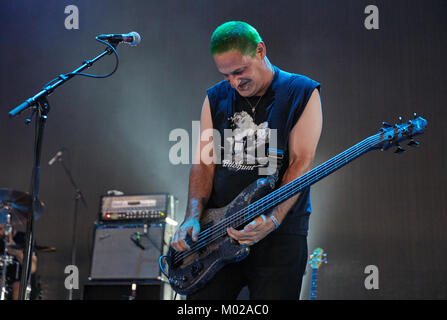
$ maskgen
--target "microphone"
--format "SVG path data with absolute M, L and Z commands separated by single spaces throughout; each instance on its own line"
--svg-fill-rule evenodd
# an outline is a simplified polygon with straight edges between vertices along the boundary
M 127 34 L 104 34 L 97 36 L 98 39 L 103 40 L 115 42 L 123 42 L 128 44 L 132 46 L 137 46 L 141 41 L 141 36 L 136 32 L 131 32 Z
M 63 153 L 62 151 L 58 151 L 56 154 L 48 163 L 50 166 L 54 164 L 54 162 L 56 162 L 61 157 Z

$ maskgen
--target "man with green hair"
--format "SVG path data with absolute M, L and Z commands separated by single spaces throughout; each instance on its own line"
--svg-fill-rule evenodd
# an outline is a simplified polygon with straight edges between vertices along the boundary
M 266 55 L 266 46 L 256 29 L 244 22 L 230 21 L 219 26 L 212 35 L 210 50 L 217 68 L 225 80 L 209 88 L 201 112 L 201 133 L 210 129 L 218 130 L 222 141 L 213 141 L 223 147 L 214 148 L 213 152 L 221 152 L 225 160 L 241 151 L 244 156 L 238 161 L 218 163 L 203 161 L 201 154 L 210 141 L 200 141 L 195 160 L 190 173 L 188 202 L 185 219 L 173 237 L 171 244 L 176 251 L 191 250 L 185 238 L 191 236 L 193 241 L 197 241 L 200 230 L 200 218 L 205 208 L 218 208 L 226 206 L 245 188 L 260 177 L 261 162 L 258 158 L 248 161 L 250 134 L 259 140 L 260 130 L 268 136 L 275 130 L 277 138 L 277 152 L 273 156 L 284 155 L 277 170 L 277 187 L 287 184 L 310 170 L 322 129 L 322 114 L 319 92 L 321 84 L 304 76 L 283 71 L 271 64 Z M 267 213 L 256 218 L 241 231 L 229 227 L 226 231 L 230 237 L 241 244 L 251 247 L 249 256 L 241 261 L 228 264 L 218 271 L 206 285 L 190 295 L 187 299 L 236 299 L 243 286 L 248 286 L 251 299 L 299 299 L 302 279 L 307 261 L 307 237 L 309 218 L 311 211 L 309 187 L 297 195 L 285 201 Z M 246 136 L 227 137 L 224 132 L 229 129 L 236 130 Z

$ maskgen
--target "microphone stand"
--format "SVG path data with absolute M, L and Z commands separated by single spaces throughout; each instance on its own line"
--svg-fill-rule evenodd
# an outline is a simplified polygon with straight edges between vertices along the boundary
M 26 234 L 26 241 L 20 285 L 19 299 L 23 300 L 27 299 L 26 294 L 27 289 L 30 283 L 32 262 L 32 257 L 34 249 L 34 222 L 39 206 L 40 172 L 40 164 L 44 130 L 50 108 L 47 98 L 55 89 L 74 77 L 76 73 L 80 72 L 92 66 L 97 61 L 107 55 L 114 53 L 114 49 L 108 48 L 92 60 L 87 60 L 78 68 L 69 74 L 60 75 L 57 82 L 48 85 L 34 96 L 30 98 L 14 109 L 9 112 L 9 117 L 12 118 L 18 115 L 28 108 L 33 108 L 33 114 L 27 119 L 26 123 L 30 122 L 33 115 L 36 115 L 36 131 L 34 143 L 34 161 L 32 173 L 31 193 L 32 197 L 32 209 L 29 214 L 27 221 Z
M 60 162 L 69 180 L 75 191 L 74 206 L 73 224 L 72 237 L 72 250 L 71 265 L 76 266 L 76 260 L 77 238 L 77 225 L 78 219 L 77 219 L 79 203 L 79 200 L 81 200 L 85 208 L 88 208 L 87 204 L 81 190 L 78 187 L 74 180 L 70 170 L 67 167 L 62 157 L 59 157 L 58 161 Z M 69 288 L 69 294 L 68 299 L 73 301 L 73 288 Z

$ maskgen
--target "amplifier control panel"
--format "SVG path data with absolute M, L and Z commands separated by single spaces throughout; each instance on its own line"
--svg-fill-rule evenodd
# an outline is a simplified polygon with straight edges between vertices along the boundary
M 173 196 L 166 194 L 144 194 L 142 195 L 124 195 L 114 196 L 107 195 L 101 197 L 100 220 L 103 221 L 118 221 L 141 220 L 162 220 L 171 215 L 174 205 L 174 200 Z

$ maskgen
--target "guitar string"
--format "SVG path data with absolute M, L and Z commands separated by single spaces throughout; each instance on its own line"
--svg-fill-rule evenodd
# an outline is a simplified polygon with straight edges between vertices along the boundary
M 358 153 L 357 157 L 363 153 L 370 147 L 364 148 L 364 147 L 370 140 L 374 140 L 379 134 L 368 138 L 348 149 L 320 166 L 322 170 L 326 166 L 325 170 L 318 174 L 314 173 L 307 176 L 305 175 L 301 177 L 305 179 L 298 178 L 296 181 L 291 181 L 290 186 L 285 185 L 286 188 L 277 190 L 270 195 L 263 198 L 243 209 L 231 216 L 224 219 L 212 228 L 205 230 L 204 235 L 199 236 L 200 241 L 193 244 L 194 246 L 193 250 L 181 252 L 174 258 L 175 262 L 193 253 L 203 247 L 203 244 L 208 244 L 227 233 L 223 230 L 229 222 L 235 221 L 243 218 L 248 219 L 254 215 L 252 214 L 245 216 L 252 211 L 258 212 L 263 203 L 268 202 L 279 195 L 280 197 L 275 201 L 277 202 L 282 199 L 287 198 L 296 191 L 295 186 L 302 182 L 306 182 L 314 178 L 324 177 L 327 173 L 328 169 L 328 165 L 335 162 L 336 165 L 343 165 L 343 161 L 346 164 L 354 159 L 354 158 L 348 161 L 340 158 L 345 158 L 354 154 Z M 216 231 L 221 231 L 211 241 L 207 241 L 209 237 L 216 234 L 209 234 L 212 229 L 221 229 Z M 274 206 L 277 203 L 270 203 L 270 207 Z M 269 209 L 269 207 L 265 208 L 264 211 Z M 282 190 L 286 193 L 281 194 Z M 297 181 L 299 180 L 305 180 L 303 181 Z
M 227 232 L 221 232 L 215 238 L 210 241 L 207 242 L 207 239 L 203 240 L 206 242 L 200 241 L 198 242 L 200 243 L 196 243 L 196 248 L 193 250 L 182 253 L 184 254 L 179 253 L 178 257 L 174 257 L 177 259 L 174 260 L 178 261 L 178 258 L 182 259 L 182 256 L 187 256 L 193 253 L 197 250 L 204 246 L 200 244 L 206 244 L 211 242 L 223 235 Z M 347 157 L 353 154 L 355 155 L 355 152 L 358 152 L 357 158 L 360 154 L 366 150 L 363 148 L 361 149 L 357 147 L 359 147 L 363 144 L 365 144 L 369 142 L 370 141 L 366 140 L 354 146 L 358 148 L 356 148 L 352 150 L 347 150 L 337 158 L 344 158 L 341 156 Z M 292 193 L 292 195 L 297 192 L 293 190 L 291 191 L 293 192 L 288 192 L 283 195 L 277 199 L 276 198 L 276 202 L 285 198 L 288 198 Z M 258 211 L 260 205 L 259 205 L 252 206 L 251 210 L 245 210 L 248 212 L 244 212 L 244 211 L 244 209 L 240 211 L 244 214 L 246 214 L 253 210 Z M 234 215 L 238 215 L 238 217 L 237 217 L 233 219 L 229 219 L 234 221 L 243 218 L 243 215 L 239 214 L 239 215 L 238 214 L 239 212 Z M 321 173 L 323 174 L 316 175 L 317 179 L 318 178 L 327 174 L 327 168 Z M 329 163 L 333 163 L 335 160 L 335 158 L 331 160 L 333 161 L 329 161 L 325 164 L 321 165 L 322 169 L 326 164 L 326 167 Z M 306 181 L 310 179 L 308 178 L 315 178 L 315 175 L 315 174 L 307 176 L 305 180 Z M 340 159 L 337 159 L 338 165 L 340 165 Z M 223 231 L 221 225 L 219 231 Z M 343 162 L 347 163 L 346 158 Z M 275 205 L 274 204 L 270 204 L 270 207 Z M 264 202 L 266 201 L 260 201 L 260 203 Z M 274 198 L 272 197 L 265 197 L 268 198 Z M 349 161 L 351 161 L 355 158 L 353 158 Z M 249 215 L 249 217 L 254 215 L 252 214 L 253 215 Z M 251 209 L 249 208 L 247 207 L 247 209 Z M 293 184 L 296 185 L 297 183 Z M 295 189 L 294 186 L 293 189 Z M 264 211 L 266 210 L 265 208 Z
M 269 202 L 271 198 L 275 198 L 277 194 L 281 193 L 281 191 L 282 191 L 289 188 L 291 186 L 286 185 L 285 184 L 281 190 L 281 188 L 262 198 L 243 209 L 251 209 L 263 203 L 268 202 Z M 306 181 L 307 178 L 315 176 L 318 167 L 314 169 L 315 172 L 314 172 L 310 174 L 310 172 L 307 173 L 301 177 L 296 180 L 300 180 L 299 179 Z M 328 165 L 336 160 L 335 157 L 329 161 L 327 161 L 327 162 L 320 165 L 319 167 L 323 168 L 323 167 Z M 224 219 L 219 223 L 222 223 L 227 222 L 228 219 L 232 220 L 231 219 L 237 216 L 237 213 L 233 215 Z M 367 143 L 369 138 L 354 146 L 358 147 L 363 143 Z M 350 153 L 354 150 L 349 150 L 355 147 L 352 147 L 344 152 L 345 153 Z M 294 184 L 297 184 L 301 181 L 290 181 L 293 182 L 297 182 Z M 343 156 L 343 153 L 339 155 L 337 156 Z M 346 157 L 349 154 L 345 154 Z M 206 230 L 213 229 L 211 228 L 210 228 Z M 327 170 L 323 171 L 326 172 Z
M 176 260 L 178 260 L 178 258 L 182 258 L 182 256 L 187 256 L 195 252 L 208 243 L 210 243 L 221 236 L 226 234 L 226 231 L 222 232 L 223 230 L 222 226 L 221 225 L 220 230 L 221 232 L 217 234 L 214 238 L 207 242 L 206 238 L 204 242 L 199 242 L 194 250 L 189 251 L 184 253 L 184 254 L 178 256 Z M 294 194 L 297 193 L 295 189 L 290 191 L 279 197 L 276 201 L 277 202 L 283 199 L 285 199 Z M 317 175 L 316 178 L 323 176 L 327 174 L 327 170 L 325 170 L 321 175 Z M 234 221 L 243 218 L 243 215 L 240 215 L 234 219 L 231 219 Z M 248 213 L 254 210 L 244 210 L 248 212 L 245 213 L 243 209 L 242 211 L 244 214 Z M 259 206 L 251 208 L 256 210 L 257 212 L 258 210 L 260 206 Z M 249 219 L 251 216 L 255 216 L 258 214 L 252 214 L 247 216 Z M 272 203 L 271 202 L 270 207 L 274 206 L 277 203 Z M 357 150 L 357 152 L 361 152 L 364 150 Z M 263 212 L 264 211 L 268 209 L 263 208 Z M 344 163 L 347 163 L 346 159 Z M 310 176 L 306 178 L 311 178 L 311 176 Z M 245 217 L 246 220 L 248 218 L 246 217 Z M 347 156 L 346 153 L 345 156 Z
M 279 195 L 284 191 L 291 188 L 295 189 L 295 185 L 299 184 L 302 181 L 294 181 L 294 184 L 289 186 L 285 185 L 283 189 L 280 188 L 268 195 L 251 204 L 245 208 L 229 217 L 222 219 L 217 226 L 220 224 L 224 224 L 228 225 L 229 223 L 242 217 L 242 213 L 243 214 L 249 213 L 250 210 L 257 210 L 263 203 L 268 202 L 273 199 Z M 302 176 L 301 179 L 303 181 L 308 181 L 310 177 L 315 177 L 317 169 L 315 167 L 315 172 L 311 174 L 308 173 Z M 331 160 L 319 166 L 322 168 L 335 161 L 335 159 Z M 359 147 L 363 143 L 368 143 L 368 138 L 354 146 Z M 351 150 L 347 149 L 344 153 L 347 152 L 351 153 L 355 150 Z M 327 168 L 322 172 L 326 175 Z M 207 231 L 209 230 L 214 231 L 210 227 Z M 339 156 L 343 156 L 342 152 Z M 244 210 L 248 212 L 240 212 Z M 318 177 L 322 175 L 317 175 Z M 344 155 L 347 156 L 348 154 Z M 296 179 L 299 180 L 300 178 Z
M 257 216 L 257 212 L 262 205 L 262 203 L 268 202 L 279 194 L 281 196 L 281 192 L 291 188 L 296 189 L 295 186 L 300 182 L 300 178 L 290 183 L 290 187 L 286 185 L 250 205 L 229 217 L 223 219 L 217 224 L 206 230 L 201 234 L 199 234 L 199 240 L 202 239 L 206 242 L 209 237 L 208 233 L 215 231 L 217 229 L 223 230 L 230 222 L 236 221 L 242 218 L 243 219 L 248 220 L 246 214 L 253 210 L 255 214 L 249 215 L 249 217 Z M 316 172 L 311 174 L 309 172 L 301 177 L 303 181 L 309 181 L 309 179 L 317 178 L 317 180 L 311 183 L 316 182 L 328 175 L 327 170 L 328 170 L 327 166 L 335 161 L 339 160 L 335 158 L 339 158 L 351 156 L 354 152 L 360 152 L 355 156 L 357 157 L 370 150 L 360 149 L 360 146 L 365 144 L 376 138 L 380 138 L 373 143 L 371 147 L 381 141 L 386 141 L 382 138 L 384 134 L 383 132 L 379 132 L 379 133 L 360 142 L 314 169 L 326 167 L 322 174 L 318 174 L 315 176 Z M 352 157 L 351 159 L 345 160 L 345 165 L 356 158 Z M 192 246 L 198 245 L 202 242 L 193 243 Z M 262 213 L 269 209 L 269 207 L 263 209 Z M 222 234 L 220 234 L 216 237 L 218 238 L 222 235 L 226 233 L 226 231 Z M 285 196 L 288 197 L 290 193 L 286 193 Z M 338 164 L 340 169 L 343 165 Z M 279 200 L 284 199 L 283 195 Z M 275 206 L 270 203 L 270 207 Z M 215 240 L 216 238 L 213 238 L 211 242 Z M 316 169 L 311 171 L 317 171 Z
M 262 207 L 262 203 L 267 201 L 267 198 L 272 199 L 279 195 L 281 196 L 275 201 L 277 202 L 283 199 L 288 197 L 296 191 L 295 185 L 302 182 L 307 181 L 312 178 L 316 178 L 323 177 L 327 174 L 327 168 L 320 174 L 315 175 L 316 171 L 313 175 L 304 176 L 301 178 L 305 178 L 304 181 L 292 181 L 290 186 L 287 186 L 287 188 L 280 190 L 279 189 L 276 191 L 284 191 L 288 188 L 287 192 L 282 195 L 274 192 L 276 194 L 273 196 L 269 196 L 265 197 L 266 199 L 262 198 L 259 203 L 256 202 L 249 206 L 241 210 L 235 214 L 222 220 L 214 229 L 221 229 L 215 231 L 221 231 L 211 241 L 207 241 L 209 237 L 214 235 L 209 233 L 211 228 L 205 230 L 207 234 L 200 237 L 202 240 L 194 244 L 193 250 L 186 251 L 181 253 L 174 258 L 175 262 L 183 258 L 188 256 L 203 247 L 202 243 L 203 244 L 207 244 L 217 239 L 226 233 L 226 231 L 222 232 L 225 225 L 228 221 L 223 220 L 229 220 L 229 222 L 238 220 L 242 218 L 249 218 L 254 215 L 245 216 L 251 211 L 258 211 L 259 208 Z M 321 164 L 321 169 L 328 166 L 329 164 L 334 162 L 338 165 L 343 165 L 343 161 L 346 164 L 354 159 L 354 158 L 348 161 L 345 159 L 339 159 L 341 158 L 345 158 L 354 154 L 358 153 L 357 158 L 360 154 L 370 147 L 365 148 L 362 146 L 371 141 L 368 140 L 373 140 L 377 135 L 369 138 L 355 145 L 344 152 L 325 163 Z M 270 203 L 270 207 L 274 206 L 274 204 Z M 264 211 L 269 209 L 268 207 L 264 210 Z M 296 180 L 300 180 L 299 178 Z
M 328 161 L 320 165 L 321 169 L 326 166 L 325 170 L 322 171 L 323 175 L 317 173 L 318 166 L 314 171 L 316 172 L 310 174 L 310 172 L 306 173 L 300 178 L 295 181 L 291 181 L 294 185 L 291 187 L 286 185 L 282 186 L 286 188 L 283 189 L 279 188 L 270 194 L 256 201 L 240 211 L 245 210 L 250 211 L 256 210 L 260 207 L 262 203 L 269 202 L 278 195 L 281 195 L 284 190 L 293 188 L 295 191 L 295 185 L 299 185 L 302 182 L 306 182 L 310 180 L 309 178 L 315 178 L 324 177 L 330 168 L 328 168 L 329 163 L 335 162 L 335 156 L 332 161 Z M 361 144 L 365 144 L 369 142 L 368 140 L 374 137 L 370 137 L 350 148 L 343 153 L 338 155 L 341 159 L 344 153 L 347 153 L 343 156 L 348 156 L 348 151 L 349 149 L 349 155 L 355 154 L 355 150 L 350 150 L 355 148 L 353 147 L 360 147 Z M 222 220 L 223 223 L 226 219 L 230 219 L 236 217 L 239 212 L 236 213 Z M 353 158 L 350 160 L 348 161 L 353 161 Z M 302 181 L 297 181 L 301 179 Z
M 188 256 L 203 247 L 202 244 L 207 244 L 217 239 L 226 233 L 227 231 L 221 232 L 210 241 L 207 241 L 209 237 L 215 235 L 215 232 L 223 231 L 229 223 L 242 219 L 248 219 L 254 215 L 252 214 L 262 208 L 263 204 L 272 200 L 276 201 L 275 203 L 271 203 L 263 210 L 265 211 L 276 204 L 280 200 L 287 198 L 296 191 L 296 186 L 313 179 L 323 177 L 328 174 L 328 168 L 329 170 L 333 163 L 335 167 L 346 164 L 354 159 L 348 160 L 344 159 L 354 155 L 359 156 L 370 148 L 367 144 L 379 136 L 381 134 L 377 134 L 366 139 L 353 146 L 330 160 L 320 165 L 319 168 L 325 170 L 311 170 L 316 171 L 311 174 L 308 173 L 284 186 L 284 190 L 280 188 L 273 192 L 269 195 L 264 197 L 232 215 L 222 220 L 217 224 L 207 229 L 201 234 L 199 234 L 199 242 L 193 243 L 193 250 L 190 250 L 182 252 L 175 252 L 174 262 L 175 262 Z M 247 216 L 250 212 L 253 213 Z M 376 142 L 374 140 L 373 146 Z M 322 171 L 318 173 L 317 171 Z

